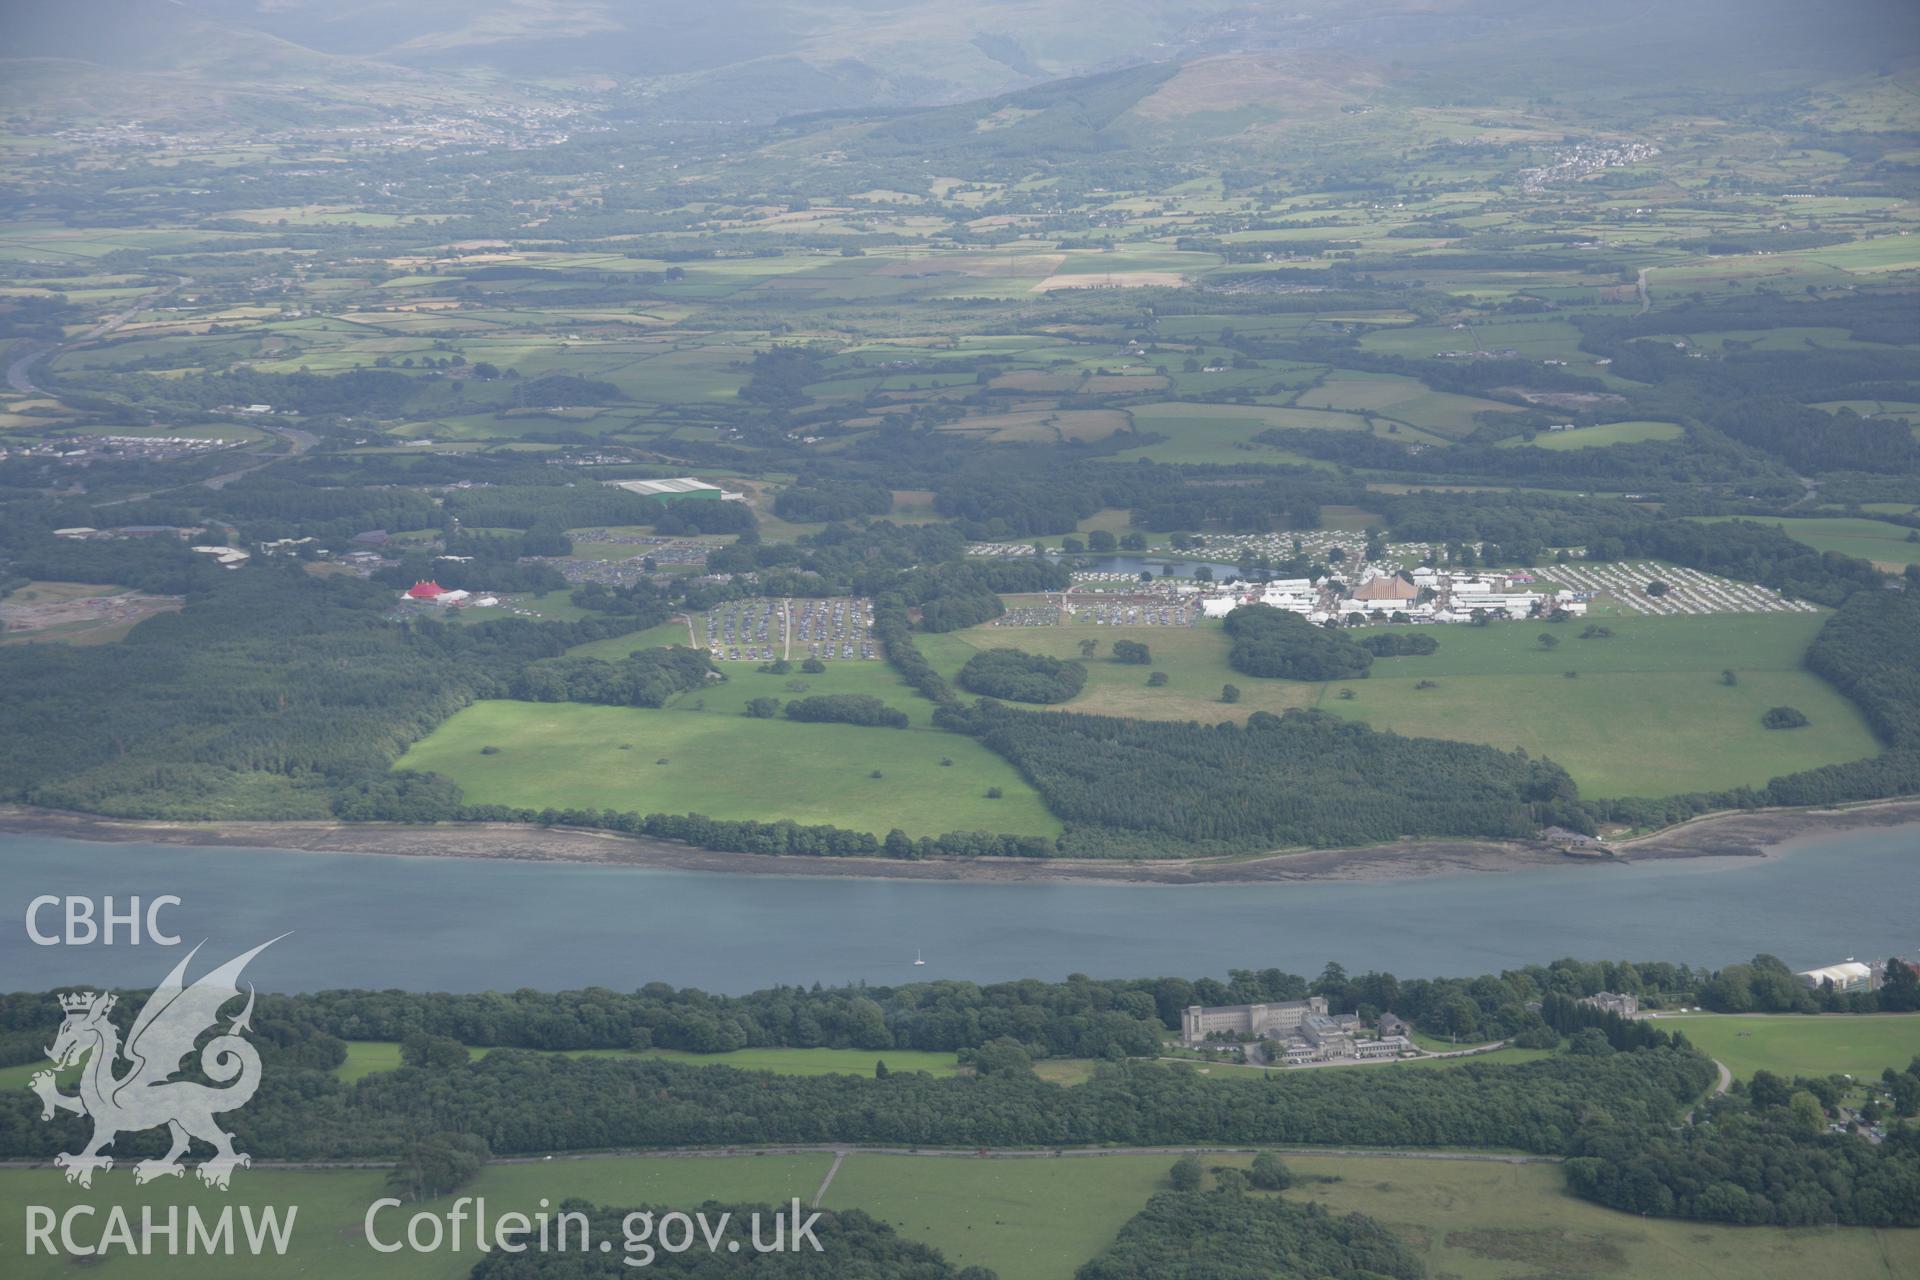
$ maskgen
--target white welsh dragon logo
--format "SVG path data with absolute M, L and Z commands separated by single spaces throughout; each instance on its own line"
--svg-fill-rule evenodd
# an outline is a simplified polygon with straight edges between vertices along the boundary
M 56 1154 L 54 1163 L 65 1170 L 68 1181 L 89 1187 L 95 1169 L 112 1169 L 113 1158 L 100 1154 L 120 1133 L 167 1126 L 173 1147 L 160 1159 L 138 1161 L 134 1170 L 136 1184 L 185 1173 L 180 1161 L 194 1138 L 213 1146 L 216 1155 L 200 1164 L 196 1173 L 207 1185 L 227 1189 L 234 1168 L 251 1165 L 251 1157 L 236 1150 L 214 1116 L 243 1107 L 256 1093 L 262 1069 L 257 1051 L 240 1033 L 249 1029 L 255 994 L 248 984 L 246 1005 L 225 1031 L 209 1040 L 199 1054 L 200 1069 L 220 1087 L 173 1078 L 203 1032 L 217 1027 L 221 1008 L 240 995 L 238 978 L 245 965 L 278 938 L 235 958 L 186 987 L 184 975 L 199 946 L 188 953 L 154 991 L 132 1025 L 123 1050 L 118 1030 L 107 1017 L 118 998 L 106 993 L 72 993 L 59 997 L 66 1017 L 47 1055 L 59 1070 L 84 1063 L 76 1096 L 59 1093 L 54 1070 L 36 1072 L 29 1085 L 42 1099 L 44 1121 L 61 1110 L 91 1117 L 95 1129 L 81 1152 Z M 130 1064 L 124 1074 L 115 1074 L 122 1057 Z

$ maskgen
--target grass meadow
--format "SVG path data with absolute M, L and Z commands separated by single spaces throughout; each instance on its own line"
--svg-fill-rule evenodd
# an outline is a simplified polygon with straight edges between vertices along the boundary
M 1920 1230 L 1736 1228 L 1624 1216 L 1568 1196 L 1557 1166 L 1478 1160 L 1288 1154 L 1285 1160 L 1302 1179 L 1286 1197 L 1322 1203 L 1333 1213 L 1363 1212 L 1387 1225 L 1426 1263 L 1431 1274 L 1467 1280 L 1578 1280 L 1655 1275 L 1667 1280 L 1804 1280 L 1804 1276 L 1908 1276 L 1920 1273 Z M 1171 1154 L 1016 1158 L 857 1153 L 848 1156 L 826 1190 L 822 1208 L 864 1210 L 960 1264 L 989 1267 L 1004 1280 L 1069 1280 L 1157 1191 L 1166 1190 Z M 362 1224 L 369 1204 L 385 1194 L 384 1170 L 253 1170 L 237 1175 L 232 1192 L 209 1191 L 190 1178 L 133 1187 L 131 1173 L 119 1168 L 99 1176 L 92 1193 L 69 1186 L 55 1169 L 0 1169 L 0 1214 L 16 1222 L 27 1203 L 60 1210 L 80 1202 L 162 1206 L 193 1204 L 212 1214 L 227 1204 L 299 1206 L 286 1274 L 402 1280 L 457 1280 L 472 1270 L 477 1253 L 379 1254 L 366 1241 Z M 708 1200 L 781 1204 L 814 1196 L 834 1159 L 824 1154 L 709 1156 L 601 1156 L 491 1165 L 459 1194 L 486 1198 L 490 1215 L 577 1196 L 602 1205 L 666 1204 L 693 1208 Z M 135 1274 L 163 1280 L 239 1280 L 260 1274 L 253 1258 L 195 1257 L 97 1263 L 102 1275 Z M 18 1241 L 0 1241 L 7 1275 L 33 1280 L 73 1274 L 70 1259 L 21 1256 Z M 1208 1165 L 1246 1167 L 1250 1155 L 1203 1156 Z M 379 1219 L 387 1238 L 403 1228 L 403 1216 Z M 417 1208 L 445 1213 L 453 1197 L 441 1197 Z
M 916 837 L 970 829 L 1051 836 L 1061 829 L 1031 786 L 1008 764 L 969 738 L 926 729 L 893 729 L 756 719 L 726 711 L 608 707 L 571 703 L 480 702 L 459 712 L 400 758 L 395 767 L 438 772 L 458 782 L 469 801 L 527 807 L 703 814 L 718 819 L 774 821 L 782 818 L 884 834 L 895 826 Z M 1001 788 L 1004 799 L 986 798 L 991 787 Z
M 594 658 L 604 661 L 617 662 L 638 651 L 677 645 L 685 647 L 691 646 L 686 621 L 676 618 L 652 628 L 577 645 L 568 650 L 568 656 Z
M 1799 664 L 1824 616 L 1728 614 L 1704 617 L 1611 619 L 1612 638 L 1578 640 L 1581 623 L 1444 628 L 1435 655 L 1379 660 L 1368 679 L 1322 687 L 1316 706 L 1404 734 L 1476 742 L 1548 756 L 1567 768 L 1586 794 L 1600 796 L 1655 795 L 1760 784 L 1779 774 L 1876 755 L 1880 746 L 1852 704 Z M 1766 709 L 1779 705 L 1797 706 L 1812 722 L 1804 730 L 1768 731 L 1759 722 Z M 1561 639 L 1552 649 L 1539 643 L 1541 633 Z M 1737 684 L 1726 686 L 1721 671 L 1734 670 Z
M 1572 451 L 1623 444 L 1679 439 L 1684 433 L 1679 424 L 1659 421 L 1619 421 L 1569 431 L 1541 433 L 1530 442 L 1517 438 L 1503 443 L 1518 447 L 1533 447 L 1556 451 Z
M 1812 1269 L 1835 1275 L 1920 1275 L 1920 1231 L 1739 1229 L 1623 1216 L 1566 1195 L 1557 1166 L 1494 1161 L 1289 1153 L 1285 1159 L 1301 1179 L 1287 1196 L 1374 1217 L 1399 1234 L 1434 1274 L 1469 1280 L 1588 1280 L 1611 1275 L 1798 1280 Z M 904 1154 L 852 1153 L 829 1184 L 822 1208 L 864 1210 L 960 1264 L 990 1267 L 1004 1280 L 1063 1280 L 1106 1245 L 1153 1193 L 1166 1189 L 1172 1155 L 989 1158 Z M 124 1168 L 103 1175 L 90 1198 L 49 1169 L 0 1169 L 0 1215 L 32 1202 L 59 1209 L 83 1199 L 135 1205 L 298 1205 L 292 1257 L 299 1273 L 450 1280 L 467 1274 L 475 1255 L 378 1254 L 366 1244 L 361 1225 L 368 1204 L 385 1193 L 382 1171 L 260 1169 L 236 1180 L 234 1193 L 209 1192 L 190 1179 L 135 1188 Z M 772 1203 L 811 1199 L 827 1173 L 831 1156 L 739 1154 L 696 1159 L 668 1156 L 590 1156 L 492 1165 L 459 1194 L 485 1197 L 493 1214 L 575 1195 L 603 1205 L 667 1204 L 691 1208 L 706 1200 Z M 1702 1016 L 1667 1018 L 1742 1077 L 1761 1067 L 1781 1072 L 1869 1074 L 1920 1049 L 1920 1017 Z M 871 1073 L 877 1059 L 893 1070 L 957 1074 L 955 1055 L 929 1052 L 770 1048 L 707 1056 L 652 1049 L 645 1056 L 791 1074 Z M 194 1259 L 141 1266 L 143 1276 L 248 1277 L 248 1259 Z M 352 1042 L 341 1075 L 350 1080 L 399 1065 L 397 1044 Z M 57 1259 L 23 1259 L 0 1239 L 9 1277 L 67 1275 L 71 1264 Z M 1089 1075 L 1091 1063 L 1042 1062 L 1044 1078 L 1077 1084 Z M 1210 1166 L 1246 1167 L 1249 1153 L 1203 1157 Z M 0 1071 L 0 1086 L 20 1087 L 30 1067 Z M 1447 1062 L 1356 1069 L 1447 1068 Z M 450 1196 L 420 1206 L 444 1212 Z
M 877 1051 L 849 1049 L 772 1047 L 743 1049 L 719 1054 L 703 1054 L 667 1049 L 633 1051 L 615 1049 L 574 1051 L 567 1056 L 650 1057 L 699 1065 L 723 1065 L 741 1069 L 805 1076 L 835 1074 L 873 1075 L 877 1061 L 885 1061 L 891 1072 L 925 1072 L 940 1076 L 960 1075 L 961 1069 L 955 1053 L 900 1049 Z M 400 1067 L 400 1044 L 390 1041 L 349 1041 L 347 1060 L 334 1073 L 349 1083 L 375 1073 Z M 32 1067 L 0 1068 L 0 1088 L 12 1087 L 15 1075 L 22 1088 Z M 492 1050 L 481 1048 L 472 1051 L 480 1056 Z
M 1664 1029 L 1682 1031 L 1695 1046 L 1725 1064 L 1742 1079 L 1762 1069 L 1786 1076 L 1843 1074 L 1877 1078 L 1885 1067 L 1904 1068 L 1920 1051 L 1920 1015 L 1741 1015 L 1687 1014 L 1661 1016 L 1657 1021 Z
M 1441 649 L 1433 655 L 1378 660 L 1369 678 L 1329 685 L 1244 677 L 1227 664 L 1228 643 L 1217 623 L 1192 627 L 981 627 L 920 640 L 923 653 L 949 677 L 978 649 L 1004 647 L 1077 659 L 1082 638 L 1100 642 L 1085 689 L 1067 710 L 1212 723 L 1308 705 L 1408 735 L 1478 742 L 1550 757 L 1568 769 L 1587 795 L 1655 795 L 1762 783 L 1785 772 L 1873 756 L 1881 749 L 1854 706 L 1800 664 L 1824 614 L 1731 615 L 1608 619 L 1612 638 L 1579 640 L 1583 623 L 1434 628 Z M 1156 660 L 1150 669 L 1105 661 L 1114 639 L 1148 643 Z M 1759 718 L 1776 704 L 1799 707 L 1813 723 L 1800 730 L 1766 731 Z M 1242 690 L 1239 703 L 1218 701 L 1225 682 Z M 1145 686 L 1152 669 L 1170 676 L 1162 689 Z M 1549 650 L 1537 640 L 1544 631 L 1562 642 Z M 1723 683 L 1724 669 L 1735 670 L 1737 684 Z
M 1821 552 L 1834 552 L 1871 561 L 1886 571 L 1899 572 L 1908 564 L 1920 563 L 1920 541 L 1908 541 L 1912 530 L 1890 522 L 1854 517 L 1804 517 L 1800 518 L 1765 518 L 1758 522 L 1776 526 L 1789 536 Z
M 1920 1274 L 1920 1230 L 1742 1228 L 1626 1216 L 1577 1199 L 1565 1192 L 1562 1172 L 1553 1165 L 1379 1157 L 1287 1156 L 1295 1174 L 1322 1180 L 1295 1185 L 1288 1198 L 1317 1201 L 1334 1213 L 1364 1212 L 1394 1230 L 1427 1264 L 1430 1274 L 1468 1280 L 1524 1280 L 1659 1277 L 1663 1280 L 1803 1280 L 1808 1276 L 1904 1276 Z
M 1064 707 L 1072 711 L 1165 720 L 1242 721 L 1255 710 L 1278 711 L 1310 704 L 1318 693 L 1315 686 L 1282 681 L 1260 681 L 1242 675 L 1227 665 L 1228 642 L 1217 623 L 1193 627 L 1111 627 L 1073 626 L 1022 628 L 984 626 L 947 634 L 917 637 L 918 646 L 927 659 L 951 679 L 976 651 L 998 648 L 1018 649 L 1059 658 L 1078 659 L 1080 641 L 1092 639 L 1100 646 L 1094 659 L 1085 663 L 1089 677 L 1081 694 Z M 1114 640 L 1133 639 L 1148 644 L 1155 661 L 1151 667 L 1116 663 L 1108 659 Z M 1241 702 L 1226 705 L 1219 700 L 1225 683 L 1236 683 L 1242 690 Z M 1152 671 L 1162 671 L 1170 677 L 1166 686 L 1152 689 L 1146 682 Z
M 1763 784 L 1775 775 L 1877 755 L 1878 746 L 1854 709 L 1816 677 L 1804 672 L 1742 672 L 1739 688 L 1724 688 L 1708 673 L 1613 673 L 1567 679 L 1557 669 L 1554 673 L 1442 680 L 1437 688 L 1419 688 L 1420 680 L 1376 678 L 1352 684 L 1353 700 L 1322 699 L 1322 708 L 1409 736 L 1435 737 L 1528 751 L 1561 764 L 1589 796 L 1653 796 Z M 1815 721 L 1792 736 L 1763 729 L 1759 719 L 1769 707 L 1797 706 Z

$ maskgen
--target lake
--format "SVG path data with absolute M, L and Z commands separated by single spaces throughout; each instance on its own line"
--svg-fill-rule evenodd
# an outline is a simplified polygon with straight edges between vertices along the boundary
M 25 936 L 26 905 L 38 895 L 181 897 L 160 922 L 190 945 L 206 938 L 208 967 L 292 929 L 248 968 L 261 989 L 287 991 L 343 987 L 467 990 L 599 986 L 630 990 L 652 980 L 733 993 L 779 984 L 965 979 L 1225 975 L 1230 968 L 1274 967 L 1311 975 L 1332 959 L 1352 970 L 1387 969 L 1403 977 L 1477 974 L 1557 958 L 1664 960 L 1719 966 L 1770 951 L 1798 969 L 1851 957 L 1920 953 L 1920 825 L 1794 840 L 1774 859 L 1720 858 L 1558 867 L 1389 881 L 1195 886 L 981 883 L 765 876 L 551 864 L 86 842 L 0 834 L 0 990 L 39 990 L 66 985 L 152 986 L 181 953 L 160 946 L 36 946 Z M 42 932 L 56 928 L 56 910 L 41 915 Z

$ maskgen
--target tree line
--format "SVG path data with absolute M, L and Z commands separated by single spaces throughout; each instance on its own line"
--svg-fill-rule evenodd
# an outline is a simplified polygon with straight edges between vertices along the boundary
M 1068 701 L 1084 689 L 1087 673 L 1083 664 L 1013 649 L 989 649 L 974 653 L 959 671 L 957 679 L 962 688 L 982 696 L 1035 704 L 1048 704 Z
M 1061 848 L 1082 855 L 1366 844 L 1410 835 L 1518 838 L 1570 816 L 1576 792 L 1565 771 L 1550 762 L 1488 747 L 1385 733 L 1325 713 L 1293 709 L 1280 716 L 1258 711 L 1243 725 L 1143 721 L 1058 712 L 1035 713 L 985 701 L 974 707 L 946 706 L 935 712 L 936 725 L 972 736 L 1016 765 L 1069 827 Z
M 274 1043 L 299 1047 L 301 1063 L 329 1068 L 344 1060 L 344 1042 L 432 1040 L 480 1048 L 511 1047 L 553 1052 L 661 1048 L 708 1054 L 769 1047 L 960 1052 L 1012 1044 L 1030 1061 L 1053 1058 L 1114 1059 L 1156 1055 L 1187 1007 L 1325 999 L 1333 1013 L 1356 1013 L 1369 1021 L 1391 1011 L 1428 1035 L 1473 1041 L 1511 1038 L 1546 1028 L 1558 1037 L 1596 1026 L 1619 1048 L 1682 1047 L 1682 1038 L 1650 1024 L 1620 1019 L 1577 1001 L 1604 990 L 1635 994 L 1651 1007 L 1687 1003 L 1715 975 L 1666 962 L 1586 962 L 1569 959 L 1472 977 L 1406 978 L 1375 971 L 1352 975 L 1333 962 L 1312 980 L 1274 968 L 1230 971 L 1226 977 L 1026 980 L 983 984 L 958 980 L 836 987 L 783 985 L 734 996 L 654 982 L 628 993 L 599 988 L 554 992 L 425 993 L 349 990 L 259 996 L 257 1024 Z M 0 995 L 0 1065 L 33 1062 L 43 1057 L 48 998 L 36 993 Z M 114 1015 L 129 1023 L 140 1002 L 128 997 Z
M 1134 1061 L 1101 1065 L 1088 1082 L 1071 1087 L 1045 1082 L 1012 1060 L 1002 1069 L 953 1079 L 902 1071 L 880 1075 L 789 1076 L 651 1057 L 578 1057 L 505 1048 L 467 1061 L 449 1054 L 436 1065 L 404 1065 L 345 1085 L 325 1069 L 271 1063 L 253 1103 L 231 1117 L 241 1142 L 257 1156 L 279 1159 L 381 1158 L 439 1132 L 474 1133 L 497 1155 L 606 1149 L 836 1142 L 908 1146 L 1002 1147 L 1258 1143 L 1406 1147 L 1498 1147 L 1544 1153 L 1567 1153 L 1596 1111 L 1628 1127 L 1667 1125 L 1713 1081 L 1713 1066 L 1698 1054 L 1671 1049 L 1559 1055 L 1522 1063 L 1465 1063 L 1442 1070 L 1327 1070 L 1214 1078 L 1181 1064 Z M 0 1155 L 43 1159 L 80 1139 L 87 1125 L 73 1116 L 42 1123 L 37 1099 L 25 1091 L 0 1100 Z M 124 1158 L 164 1146 L 164 1134 L 124 1135 Z
M 1178 1189 L 1158 1193 L 1124 1225 L 1116 1239 L 1075 1273 L 1075 1280 L 1201 1280 L 1205 1277 L 1312 1276 L 1317 1280 L 1426 1280 L 1426 1267 L 1393 1232 L 1375 1220 L 1357 1213 L 1336 1217 L 1317 1202 L 1296 1203 L 1281 1199 L 1247 1194 L 1246 1180 L 1237 1169 L 1220 1169 L 1214 1190 Z
M 1826 1112 L 1839 1098 L 1838 1082 L 1797 1079 L 1790 1084 L 1763 1070 L 1705 1106 L 1693 1125 L 1675 1128 L 1595 1125 L 1577 1136 L 1566 1171 L 1570 1191 L 1619 1211 L 1742 1225 L 1920 1227 L 1920 1128 L 1890 1124 L 1883 1141 L 1869 1141 L 1853 1132 L 1831 1133 Z M 1920 1108 L 1920 1058 L 1903 1070 L 1889 1067 L 1882 1078 L 1906 1104 L 1907 1116 Z
M 1236 670 L 1251 676 L 1315 682 L 1365 678 L 1369 673 L 1375 651 L 1340 631 L 1316 626 L 1297 613 L 1259 604 L 1236 607 L 1224 620 L 1224 629 L 1232 641 L 1227 661 Z

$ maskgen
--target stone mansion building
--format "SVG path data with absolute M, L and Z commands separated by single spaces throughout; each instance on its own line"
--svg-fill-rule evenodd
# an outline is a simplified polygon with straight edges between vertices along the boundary
M 1183 1043 L 1194 1046 L 1203 1043 L 1210 1034 L 1223 1033 L 1229 1036 L 1285 1041 L 1293 1037 L 1310 1015 L 1327 1015 L 1328 1007 L 1325 998 L 1316 996 L 1305 1000 L 1273 1003 L 1212 1007 L 1190 1006 L 1183 1010 L 1181 1036 Z

